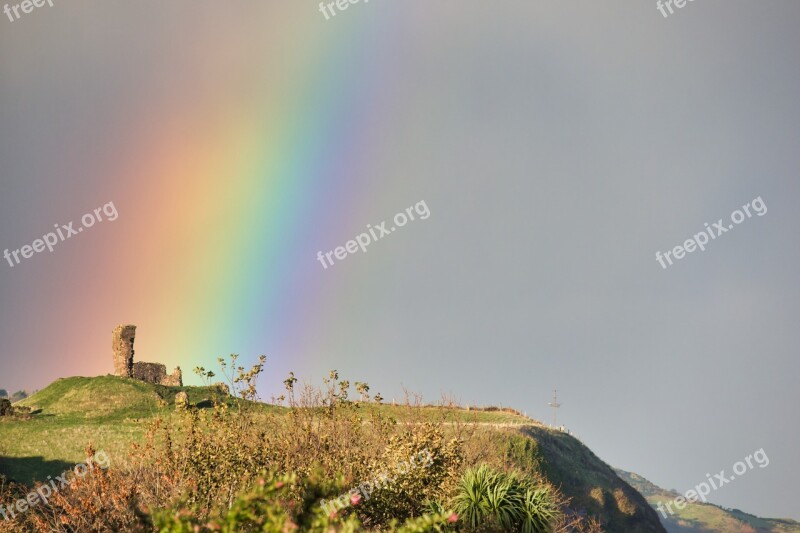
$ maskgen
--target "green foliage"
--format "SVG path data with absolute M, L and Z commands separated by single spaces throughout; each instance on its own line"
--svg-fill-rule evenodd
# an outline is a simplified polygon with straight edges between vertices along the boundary
M 523 500 L 523 515 L 521 525 L 521 533 L 533 533 L 551 531 L 552 525 L 559 515 L 559 511 L 549 487 L 543 487 L 533 488 L 527 485 L 524 489 Z
M 250 532 L 279 533 L 298 530 L 302 531 L 351 533 L 366 531 L 355 514 L 327 513 L 307 495 L 317 493 L 325 489 L 319 487 L 312 481 L 303 486 L 294 475 L 263 475 L 257 479 L 253 487 L 237 496 L 229 509 L 220 511 L 205 519 L 199 519 L 196 511 L 185 505 L 155 513 L 153 522 L 158 531 L 166 533 L 185 533 L 208 532 L 237 533 L 244 531 Z M 450 529 L 456 518 L 452 513 L 434 513 L 403 522 L 392 520 L 389 530 L 403 533 L 443 532 Z M 293 498 L 292 493 L 302 492 L 306 495 L 299 503 Z
M 515 473 L 509 474 L 495 470 L 483 464 L 475 468 L 470 468 L 463 475 L 459 483 L 457 492 L 453 500 L 455 510 L 461 518 L 466 528 L 475 531 L 518 531 L 526 533 L 542 533 L 551 531 L 560 514 L 556 500 L 547 486 L 536 486 L 527 478 Z
M 541 473 L 544 459 L 537 441 L 526 436 L 518 434 L 505 438 L 505 452 L 507 462 L 521 469 L 526 473 Z
M 333 370 L 325 381 L 326 389 L 308 397 L 305 390 L 299 399 L 295 398 L 295 377 L 291 372 L 284 382 L 291 409 L 277 417 L 256 408 L 255 381 L 263 371 L 264 357 L 249 370 L 236 366 L 236 356 L 231 356 L 231 363 L 220 362 L 237 402 L 233 407 L 219 402 L 210 410 L 191 410 L 156 423 L 143 450 L 143 464 L 157 463 L 162 473 L 157 483 L 168 493 L 180 492 L 183 503 L 191 512 L 185 517 L 172 517 L 182 524 L 191 517 L 192 526 L 208 522 L 218 508 L 235 509 L 235 495 L 252 484 L 260 471 L 296 476 L 303 483 L 288 483 L 292 505 L 326 512 L 319 502 L 337 495 L 382 473 L 393 480 L 370 497 L 368 492 L 359 505 L 351 505 L 345 495 L 340 515 L 364 521 L 367 527 L 386 527 L 394 521 L 422 515 L 427 501 L 444 493 L 455 485 L 461 462 L 460 441 L 446 438 L 441 427 L 434 424 L 411 424 L 405 432 L 397 433 L 395 423 L 378 412 L 366 412 L 368 419 L 363 416 L 360 402 L 350 400 L 348 394 L 350 383 Z M 290 516 L 304 530 L 313 526 L 312 513 L 301 513 Z M 145 498 L 147 505 L 158 505 L 163 498 L 153 494 Z M 215 376 L 201 366 L 195 370 L 206 381 Z M 365 397 L 369 388 L 366 383 L 357 382 L 357 391 Z M 247 501 L 254 505 L 263 500 L 251 494 Z M 241 522 L 245 517 L 240 512 L 235 521 Z
M 318 506 L 308 505 L 299 505 L 292 499 L 292 492 L 299 488 L 296 476 L 292 475 L 275 476 L 271 475 L 264 475 L 258 478 L 251 489 L 237 495 L 228 509 L 220 509 L 207 518 L 200 518 L 201 514 L 187 503 L 174 509 L 167 510 L 156 513 L 154 523 L 159 531 L 171 533 L 187 533 L 201 531 L 220 531 L 226 533 L 237 533 L 241 531 L 279 533 L 298 529 L 300 524 L 306 524 L 305 530 L 312 530 L 324 531 L 334 526 L 340 531 L 356 531 L 358 526 L 357 519 L 325 516 Z
M 382 455 L 372 466 L 373 478 L 379 473 L 382 479 L 376 483 L 378 486 L 360 509 L 359 513 L 367 524 L 383 524 L 392 519 L 406 519 L 423 514 L 429 503 L 449 492 L 454 487 L 463 459 L 460 442 L 456 439 L 446 439 L 442 428 L 430 423 L 426 423 L 390 437 Z

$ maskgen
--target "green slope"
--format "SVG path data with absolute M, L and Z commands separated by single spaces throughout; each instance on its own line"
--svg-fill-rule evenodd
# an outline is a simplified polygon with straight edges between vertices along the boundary
M 776 519 L 765 519 L 737 510 L 729 510 L 710 503 L 688 503 L 682 511 L 672 507 L 676 511 L 674 516 L 669 514 L 666 519 L 659 515 L 668 533 L 704 533 L 708 532 L 733 533 L 800 533 L 800 523 L 792 520 Z M 668 502 L 679 496 L 678 493 L 660 488 L 646 479 L 636 474 L 617 469 L 618 475 L 639 491 L 654 508 L 660 502 Z
M 540 457 L 541 470 L 551 482 L 572 499 L 571 507 L 601 518 L 605 530 L 612 532 L 649 532 L 664 531 L 655 512 L 641 495 L 623 480 L 619 478 L 612 468 L 600 459 L 587 447 L 574 437 L 566 433 L 541 426 L 530 426 L 521 431 L 536 443 L 535 450 L 530 450 L 529 455 Z
M 108 453 L 113 463 L 122 466 L 126 464 L 130 443 L 141 441 L 145 431 L 142 421 L 160 415 L 169 415 L 174 409 L 174 397 L 177 392 L 186 391 L 192 403 L 199 403 L 212 397 L 216 389 L 205 387 L 167 387 L 114 376 L 78 377 L 59 379 L 32 396 L 13 405 L 32 408 L 34 415 L 28 419 L 0 418 L 0 472 L 10 479 L 25 483 L 44 479 L 84 460 L 84 449 L 89 444 Z
M 153 416 L 167 408 L 174 406 L 174 396 L 182 390 L 187 393 L 191 401 L 197 402 L 210 398 L 214 391 L 212 387 L 170 387 L 145 383 L 137 380 L 108 375 L 97 377 L 75 377 L 59 379 L 35 394 L 15 404 L 38 410 L 45 416 L 56 416 L 73 419 L 103 419 L 107 421 L 131 418 L 144 418 Z

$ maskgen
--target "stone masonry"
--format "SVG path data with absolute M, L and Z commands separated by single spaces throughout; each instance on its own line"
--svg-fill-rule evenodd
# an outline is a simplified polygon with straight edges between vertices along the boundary
M 136 325 L 119 325 L 112 331 L 112 346 L 114 361 L 114 369 L 115 375 L 125 377 L 132 377 L 134 349 L 133 349 Z
M 179 366 L 172 374 L 167 374 L 165 365 L 159 363 L 133 362 L 134 352 L 133 348 L 136 325 L 119 325 L 112 331 L 112 343 L 114 367 L 114 372 L 116 376 L 131 378 L 144 382 L 169 386 L 182 386 L 182 373 Z

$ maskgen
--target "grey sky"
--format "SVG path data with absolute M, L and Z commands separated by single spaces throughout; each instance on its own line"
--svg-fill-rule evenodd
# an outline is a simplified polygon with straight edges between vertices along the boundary
M 390 65 L 377 85 L 394 95 L 374 133 L 385 153 L 365 181 L 374 194 L 363 213 L 364 224 L 382 220 L 424 198 L 432 214 L 358 257 L 320 274 L 327 300 L 351 313 L 334 331 L 309 322 L 309 352 L 326 355 L 278 359 L 270 380 L 290 369 L 315 382 L 334 364 L 344 376 L 366 381 L 386 398 L 399 397 L 402 384 L 432 400 L 448 392 L 467 403 L 512 405 L 546 421 L 552 388 L 560 389 L 560 419 L 608 464 L 639 473 L 659 485 L 684 491 L 763 447 L 771 462 L 711 494 L 710 501 L 765 516 L 799 518 L 800 436 L 794 409 L 798 407 L 798 213 L 800 50 L 800 4 L 789 1 L 764 2 L 696 0 L 664 20 L 652 1 L 570 2 L 391 2 L 375 0 L 326 23 L 311 1 L 291 5 L 291 20 L 330 34 L 331 43 L 361 24 L 366 39 L 385 40 L 370 59 Z M 110 97 L 93 101 L 97 116 L 74 110 L 75 122 L 48 124 L 48 107 L 26 107 L 27 119 L 41 129 L 74 130 L 92 144 L 106 135 L 102 118 L 152 84 L 130 73 L 146 74 L 174 28 L 193 23 L 206 8 L 209 20 L 241 25 L 243 38 L 264 39 L 258 20 L 271 10 L 239 1 L 216 5 L 175 0 L 167 7 L 149 0 L 125 4 L 58 3 L 64 20 L 103 23 L 110 54 L 102 59 L 109 77 L 97 80 L 88 61 L 48 64 L 48 47 L 93 42 L 52 22 L 0 20 L 0 75 L 7 90 L 41 102 L 57 96 L 57 87 L 11 77 L 27 61 L 58 69 L 61 84 L 79 90 L 100 85 Z M 24 213 L 15 211 L 45 186 L 62 187 L 67 195 L 90 194 L 89 182 L 69 187 L 54 177 L 53 138 L 25 139 L 0 124 L 2 243 L 23 242 Z M 663 271 L 654 253 L 667 251 L 760 195 L 769 213 L 749 220 Z M 5 304 L 0 332 L 17 347 L 35 331 Z M 0 274 L 0 296 L 5 302 L 24 297 L 25 287 L 13 286 Z M 43 387 L 20 369 L 4 370 L 24 387 Z M 309 260 L 330 242 L 319 235 L 309 246 Z M 16 112 L 0 96 L 0 116 L 6 124 Z M 75 212 L 61 206 L 52 221 L 69 219 Z M 208 29 L 200 28 L 190 37 L 200 42 Z M 115 9 L 124 9 L 125 18 L 108 19 Z M 24 22 L 37 37 L 20 33 Z M 382 23 L 371 32 L 370 17 Z M 288 53 L 277 45 L 269 54 Z

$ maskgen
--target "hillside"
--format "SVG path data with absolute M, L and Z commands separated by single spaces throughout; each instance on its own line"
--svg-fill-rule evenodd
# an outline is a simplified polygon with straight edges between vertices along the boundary
M 669 533 L 697 533 L 708 532 L 731 533 L 800 533 L 800 523 L 792 520 L 776 519 L 764 519 L 735 509 L 729 510 L 710 503 L 695 502 L 687 504 L 683 510 L 677 510 L 674 516 L 668 514 L 666 519 L 662 518 L 662 522 Z M 654 507 L 660 502 L 667 502 L 680 495 L 672 491 L 663 489 L 637 474 L 616 469 L 617 474 L 646 498 L 649 503 Z
M 166 387 L 113 376 L 93 378 L 75 377 L 58 380 L 17 405 L 32 408 L 34 415 L 28 419 L 8 419 L 0 422 L 0 472 L 11 479 L 27 483 L 52 475 L 81 460 L 85 445 L 90 442 L 98 449 L 106 450 L 114 467 L 125 468 L 130 443 L 142 441 L 146 422 L 160 416 L 168 418 L 174 415 L 174 395 L 180 391 L 186 391 L 194 405 L 208 405 L 218 389 L 206 387 Z M 645 532 L 664 531 L 655 514 L 643 497 L 617 476 L 613 470 L 579 441 L 566 433 L 550 429 L 512 410 L 396 405 L 365 403 L 358 409 L 366 418 L 378 413 L 400 425 L 424 424 L 436 420 L 443 428 L 467 441 L 473 454 L 486 460 L 543 476 L 571 499 L 570 509 L 577 515 L 596 516 L 607 531 Z M 287 408 L 259 404 L 259 408 L 283 416 Z
M 174 406 L 174 399 L 176 392 L 185 391 L 192 402 L 198 402 L 211 397 L 215 389 L 208 387 L 169 387 L 111 375 L 96 377 L 73 377 L 59 379 L 33 395 L 14 404 L 42 411 L 41 415 L 85 419 L 107 419 L 142 418 L 153 416 L 166 407 Z
M 59 473 L 65 468 L 84 459 L 83 452 L 86 445 L 91 442 L 96 448 L 105 450 L 123 466 L 128 454 L 130 443 L 141 440 L 146 429 L 142 422 L 173 411 L 175 393 L 185 391 L 193 403 L 208 403 L 216 390 L 208 387 L 167 387 L 109 375 L 97 377 L 73 377 L 59 379 L 30 397 L 18 402 L 13 406 L 30 408 L 34 415 L 28 420 L 0 419 L 0 472 L 11 480 L 28 483 Z
M 596 456 L 592 451 L 571 435 L 543 427 L 528 427 L 522 431 L 536 442 L 544 460 L 544 472 L 549 479 L 573 500 L 573 505 L 586 509 L 589 513 L 606 517 L 605 524 L 609 531 L 662 531 L 657 515 L 649 506 L 644 498 L 626 482 L 619 478 L 612 468 Z

